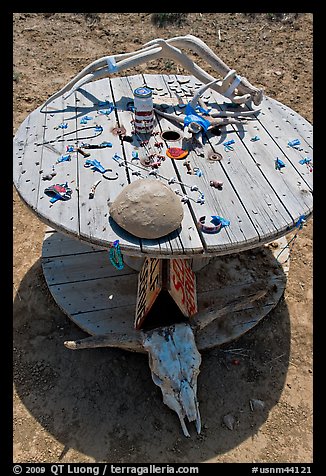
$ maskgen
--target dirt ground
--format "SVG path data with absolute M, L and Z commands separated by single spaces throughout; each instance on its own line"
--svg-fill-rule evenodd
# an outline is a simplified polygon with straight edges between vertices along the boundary
M 198 383 L 198 395 L 203 425 L 202 435 L 197 436 L 192 426 L 190 440 L 183 437 L 176 414 L 163 404 L 160 390 L 152 382 L 146 355 L 128 353 L 118 349 L 98 349 L 73 352 L 63 347 L 63 341 L 86 336 L 58 308 L 49 293 L 42 274 L 40 258 L 45 226 L 24 206 L 14 189 L 14 271 L 14 443 L 14 462 L 210 463 L 251 462 L 312 462 L 312 223 L 312 218 L 299 234 L 292 252 L 287 287 L 279 304 L 258 326 L 231 344 L 204 352 Z M 14 134 L 25 117 L 93 60 L 105 55 L 135 50 L 149 40 L 188 34 L 196 35 L 209 45 L 227 64 L 255 85 L 264 88 L 267 95 L 289 106 L 312 123 L 312 15 L 188 13 L 179 24 L 154 25 L 150 13 L 75 14 L 71 13 L 15 13 L 13 19 L 13 70 Z M 184 72 L 181 68 L 162 59 L 124 73 L 146 72 Z M 230 353 L 222 352 L 234 348 L 247 349 L 247 356 L 238 356 L 239 366 L 229 362 Z M 253 398 L 265 401 L 264 410 L 252 412 L 248 402 Z M 223 416 L 230 412 L 237 422 L 232 432 L 223 423 Z M 194 61 L 214 74 L 197 56 Z

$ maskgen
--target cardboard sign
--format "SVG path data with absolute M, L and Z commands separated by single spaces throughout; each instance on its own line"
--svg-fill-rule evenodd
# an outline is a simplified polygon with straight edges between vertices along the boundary
M 169 287 L 168 291 L 178 306 L 181 311 L 185 316 L 190 317 L 197 313 L 196 277 L 191 268 L 190 261 L 185 259 L 169 259 L 168 285 Z
M 162 288 L 162 274 L 163 262 L 161 259 L 153 258 L 146 258 L 138 277 L 138 287 L 136 309 L 136 313 L 134 325 L 135 329 L 140 329 L 149 311 Z

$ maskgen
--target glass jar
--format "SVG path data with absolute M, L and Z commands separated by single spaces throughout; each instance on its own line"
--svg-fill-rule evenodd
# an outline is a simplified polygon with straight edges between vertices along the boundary
M 135 131 L 138 133 L 151 133 L 153 129 L 154 125 L 154 114 L 153 105 L 152 90 L 147 87 L 139 87 L 134 90 L 134 106 L 135 110 L 134 112 L 135 116 L 134 123 Z

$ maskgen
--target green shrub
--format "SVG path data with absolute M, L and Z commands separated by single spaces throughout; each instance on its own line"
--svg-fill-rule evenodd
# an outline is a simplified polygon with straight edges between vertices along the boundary
M 21 75 L 21 73 L 17 71 L 14 70 L 13 73 L 13 80 L 14 82 L 18 82 Z

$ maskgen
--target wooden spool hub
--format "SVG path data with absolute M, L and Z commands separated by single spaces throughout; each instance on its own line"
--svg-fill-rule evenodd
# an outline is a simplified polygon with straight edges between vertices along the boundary
M 126 265 L 119 271 L 110 264 L 108 250 L 90 246 L 53 230 L 49 230 L 45 235 L 42 252 L 42 266 L 49 290 L 57 304 L 68 317 L 89 335 L 112 334 L 116 333 L 123 334 L 132 342 L 138 331 L 134 329 L 135 312 L 137 293 L 138 272 Z M 289 264 L 289 251 L 286 247 L 278 258 L 280 252 L 288 243 L 284 237 L 267 245 L 244 252 L 209 258 L 208 264 L 196 272 L 198 311 L 196 319 L 200 319 L 229 305 L 237 299 L 243 299 L 246 304 L 235 311 L 229 310 L 196 333 L 196 343 L 198 350 L 203 350 L 229 342 L 239 337 L 253 327 L 276 306 L 284 291 Z M 268 291 L 263 298 L 248 304 L 248 296 L 253 295 L 261 290 Z M 135 337 L 135 343 L 126 350 L 146 352 Z

